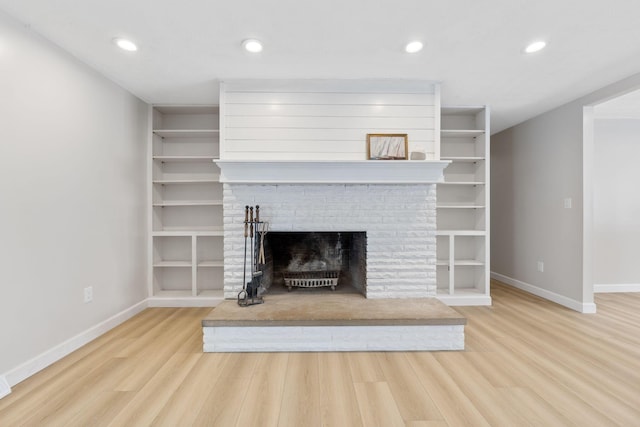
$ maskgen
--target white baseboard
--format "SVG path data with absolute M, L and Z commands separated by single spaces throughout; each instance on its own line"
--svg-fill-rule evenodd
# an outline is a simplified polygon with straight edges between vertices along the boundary
M 594 293 L 606 293 L 627 292 L 640 292 L 640 284 L 594 284 Z
M 57 361 L 103 334 L 129 319 L 149 306 L 146 299 L 141 302 L 134 305 L 120 312 L 100 323 L 37 356 L 2 375 L 0 378 L 5 377 L 9 386 L 13 386 Z
M 215 307 L 225 299 L 221 297 L 150 297 L 147 299 L 148 307 Z
M 492 302 L 491 297 L 487 295 L 465 295 L 461 296 L 457 295 L 436 295 L 437 299 L 449 306 L 491 306 Z
M 3 375 L 1 376 L 0 377 L 0 399 L 1 399 L 11 393 L 11 388 L 4 375 Z
M 512 278 L 495 272 L 490 272 L 491 278 L 527 292 L 551 301 L 576 311 L 583 313 L 596 313 L 596 307 L 595 303 L 583 303 L 553 292 Z

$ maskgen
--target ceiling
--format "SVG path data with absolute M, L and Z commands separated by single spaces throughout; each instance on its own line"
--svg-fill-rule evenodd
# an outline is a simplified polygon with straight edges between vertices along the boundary
M 438 0 L 272 0 L 268 1 L 250 0 L 219 1 L 211 0 L 0 0 L 2 10 L 149 103 L 217 103 L 219 80 L 242 78 L 285 78 L 344 79 L 373 78 L 438 80 L 442 83 L 442 101 L 444 105 L 490 105 L 492 109 L 492 132 L 501 130 L 640 71 L 640 1 L 634 0 Z M 252 36 L 264 42 L 264 52 L 252 55 L 241 49 L 241 41 Z M 122 52 L 111 41 L 118 36 L 130 38 L 139 45 L 137 53 Z M 522 53 L 523 46 L 536 39 L 548 40 L 548 48 L 529 56 Z M 413 39 L 423 40 L 425 47 L 419 54 L 404 54 L 403 46 Z

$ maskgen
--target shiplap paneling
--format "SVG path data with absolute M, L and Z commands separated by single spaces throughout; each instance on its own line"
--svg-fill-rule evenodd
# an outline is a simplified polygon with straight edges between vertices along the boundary
M 226 115 L 228 117 L 240 116 L 243 117 L 266 116 L 275 116 L 280 115 L 294 117 L 319 116 L 328 117 L 334 116 L 341 117 L 418 117 L 422 118 L 434 117 L 437 111 L 434 106 L 414 106 L 392 105 L 305 105 L 305 109 L 301 109 L 299 105 L 281 104 L 227 104 Z
M 227 96 L 225 101 L 229 104 L 278 104 L 301 105 L 387 105 L 410 106 L 425 106 L 434 105 L 434 94 L 388 93 L 336 93 L 314 92 L 284 92 L 280 93 L 268 92 L 226 92 Z
M 336 128 L 332 129 L 324 128 L 312 128 L 304 129 L 288 128 L 284 129 L 272 128 L 227 128 L 226 132 L 227 144 L 232 144 L 234 140 L 274 141 L 275 140 L 301 142 L 306 141 L 313 142 L 318 141 L 335 140 L 364 142 L 366 146 L 366 133 L 408 133 L 409 142 L 418 141 L 433 141 L 434 135 L 434 130 L 415 130 L 408 132 L 398 132 L 398 129 L 379 128 L 377 127 L 369 129 L 350 129 Z M 225 150 L 233 150 L 230 146 Z
M 258 117 L 226 117 L 226 124 L 227 128 L 242 128 L 246 129 L 259 128 L 302 129 L 362 129 L 385 128 L 400 131 L 420 130 L 433 129 L 432 125 L 427 118 L 419 118 L 413 117 L 409 118 L 399 117 L 368 117 L 330 116 L 326 117 L 318 116 L 307 116 L 303 117 L 295 116 L 280 116 Z
M 371 133 L 407 133 L 409 142 L 409 151 L 425 151 L 428 159 L 434 158 L 436 151 L 436 108 L 438 93 L 433 83 L 423 82 L 414 83 L 382 81 L 377 85 L 374 81 L 358 82 L 353 81 L 267 82 L 240 81 L 222 84 L 221 89 L 223 103 L 221 121 L 224 137 L 221 159 L 272 160 L 276 159 L 323 160 L 363 160 L 367 158 L 366 147 L 366 134 Z

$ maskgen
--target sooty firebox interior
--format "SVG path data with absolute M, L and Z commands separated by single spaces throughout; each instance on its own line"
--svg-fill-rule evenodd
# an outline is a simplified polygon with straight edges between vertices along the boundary
M 366 232 L 275 232 L 267 233 L 265 241 L 265 262 L 263 284 L 268 293 L 287 291 L 306 291 L 310 292 L 333 291 L 365 293 L 366 279 Z

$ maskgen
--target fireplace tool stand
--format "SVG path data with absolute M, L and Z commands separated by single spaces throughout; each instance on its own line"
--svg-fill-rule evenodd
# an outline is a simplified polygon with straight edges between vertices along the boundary
M 268 231 L 268 223 L 260 221 L 259 206 L 255 205 L 255 219 L 254 216 L 254 207 L 245 206 L 244 237 L 245 238 L 244 249 L 243 284 L 243 289 L 238 293 L 237 300 L 238 305 L 244 307 L 264 303 L 263 297 L 259 294 L 264 290 L 262 283 L 264 262 L 264 239 Z M 251 280 L 247 282 L 246 274 L 247 272 L 247 239 L 250 239 L 250 255 L 251 267 L 250 265 Z

